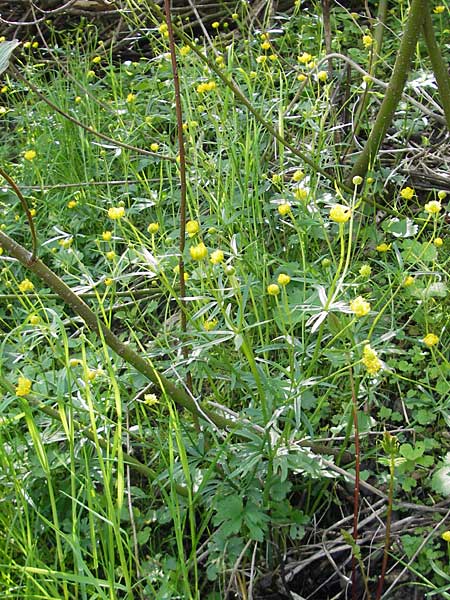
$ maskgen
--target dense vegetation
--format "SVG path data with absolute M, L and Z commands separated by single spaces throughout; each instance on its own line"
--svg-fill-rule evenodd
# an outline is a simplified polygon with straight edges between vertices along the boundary
M 111 40 L 100 40 L 97 27 L 83 18 L 58 31 L 47 21 L 46 38 L 21 39 L 10 68 L 2 74 L 0 102 L 1 231 L 0 264 L 0 598 L 67 599 L 382 598 L 450 598 L 450 470 L 449 275 L 447 125 L 423 38 L 416 45 L 407 87 L 382 145 L 361 177 L 351 172 L 379 112 L 408 17 L 408 0 L 393 2 L 382 27 L 363 10 L 353 13 L 336 2 L 331 8 L 329 29 L 320 2 L 298 2 L 287 14 L 268 14 L 250 28 L 247 4 L 204 31 L 175 30 L 186 160 L 180 152 L 168 27 L 161 13 L 131 1 L 122 18 L 141 33 L 133 48 L 143 56 L 134 62 L 120 59 Z M 447 4 L 428 6 L 438 44 L 447 60 L 450 31 Z M 52 280 L 42 263 L 55 272 L 85 305 Z M 38 261 L 9 244 L 7 238 L 36 251 Z M 326 47 L 338 56 L 328 60 Z

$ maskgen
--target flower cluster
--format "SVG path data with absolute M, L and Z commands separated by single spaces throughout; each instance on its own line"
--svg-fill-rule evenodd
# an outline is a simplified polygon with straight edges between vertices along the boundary
M 362 296 L 358 296 L 350 302 L 350 308 L 353 313 L 358 317 L 362 317 L 367 315 L 370 311 L 371 307 L 370 303 L 364 300 Z
M 26 278 L 21 282 L 20 282 L 18 286 L 19 290 L 23 293 L 25 293 L 34 289 L 34 285 L 33 284 L 30 280 Z
M 20 376 L 18 379 L 18 383 L 15 389 L 15 392 L 17 396 L 27 396 L 31 391 L 32 381 L 27 378 Z
M 211 81 L 207 82 L 204 82 L 199 84 L 196 89 L 197 93 L 202 94 L 213 90 L 216 89 L 217 85 L 215 81 Z
M 428 347 L 431 347 L 437 345 L 439 341 L 439 337 L 433 333 L 428 333 L 422 340 L 424 344 Z
M 375 375 L 382 367 L 382 363 L 378 357 L 377 352 L 369 345 L 371 344 L 366 344 L 363 349 L 363 353 L 362 362 L 366 368 L 368 373 L 371 375 Z
M 125 209 L 122 205 L 118 207 L 113 207 L 109 208 L 108 213 L 108 217 L 113 220 L 117 220 L 121 218 L 125 215 Z

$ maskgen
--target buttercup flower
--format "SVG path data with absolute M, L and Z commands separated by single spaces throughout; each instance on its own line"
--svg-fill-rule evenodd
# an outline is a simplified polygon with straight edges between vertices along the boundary
M 111 261 L 115 259 L 116 254 L 114 250 L 110 250 L 112 251 L 108 251 L 105 256 L 106 256 L 107 260 Z
M 287 202 L 285 203 L 283 203 L 278 206 L 278 211 L 281 216 L 285 216 L 289 214 L 291 211 L 291 204 Z
M 224 254 L 222 250 L 218 249 L 211 254 L 210 260 L 212 264 L 216 265 L 224 261 Z
M 308 196 L 308 190 L 300 187 L 296 189 L 294 193 L 296 199 L 301 200 L 306 200 Z
M 18 383 L 15 389 L 15 391 L 16 395 L 21 397 L 24 396 L 28 395 L 31 391 L 32 381 L 27 378 L 20 376 L 18 379 Z
M 378 357 L 377 352 L 372 348 L 371 348 L 370 344 L 366 344 L 363 349 L 363 355 L 362 362 L 370 375 L 374 375 L 382 368 L 382 364 Z
M 450 542 L 450 531 L 447 530 L 441 534 L 442 539 L 447 542 Z
M 357 186 L 361 184 L 363 180 L 364 179 L 360 176 L 354 176 L 352 180 L 353 185 Z
M 150 145 L 150 148 L 152 152 L 157 152 L 159 149 L 159 144 L 155 142 Z
M 198 221 L 194 220 L 188 220 L 186 224 L 186 232 L 188 233 L 189 237 L 192 237 L 197 234 L 200 228 Z
M 282 273 L 278 275 L 277 281 L 279 285 L 284 287 L 285 286 L 289 284 L 291 280 L 291 277 L 288 275 L 284 273 Z
M 363 44 L 366 48 L 370 48 L 371 47 L 373 43 L 373 39 L 371 35 L 367 34 L 368 35 L 363 35 L 362 40 Z
M 147 406 L 151 406 L 157 404 L 159 401 L 156 395 L 152 393 L 148 394 L 145 394 L 144 397 L 144 402 Z
M 280 290 L 279 286 L 276 284 L 269 284 L 267 288 L 267 293 L 270 295 L 275 296 L 279 294 Z
M 210 320 L 206 320 L 203 322 L 203 326 L 206 331 L 210 331 L 214 329 L 217 325 L 218 321 L 215 318 Z
M 316 75 L 318 81 L 323 82 L 327 81 L 328 77 L 328 75 L 327 71 L 321 70 Z
M 23 293 L 25 293 L 34 289 L 34 285 L 33 284 L 30 280 L 26 278 L 21 282 L 20 282 L 18 286 L 20 291 Z
M 151 222 L 153 223 L 150 223 L 147 229 L 148 232 L 153 235 L 157 233 L 159 229 L 159 224 L 155 222 Z
M 445 10 L 445 6 L 443 5 L 438 5 L 434 7 L 433 12 L 436 14 L 442 14 Z
M 441 199 L 441 201 L 445 199 L 447 195 L 447 193 L 443 190 L 442 190 L 438 192 L 438 197 L 440 201 Z
M 107 286 L 111 286 L 113 283 L 113 279 L 111 278 L 106 278 L 104 281 L 105 285 Z
M 370 266 L 371 265 L 365 264 L 363 265 L 362 265 L 359 271 L 359 274 L 363 277 L 369 277 L 371 274 L 372 270 Z
M 136 97 L 133 93 L 129 93 L 127 96 L 126 101 L 128 103 L 133 103 L 135 101 Z
M 197 245 L 191 247 L 189 251 L 191 256 L 193 260 L 202 260 L 206 258 L 208 254 L 208 250 L 203 242 L 201 242 Z
M 410 275 L 408 275 L 403 281 L 403 285 L 404 287 L 408 287 L 414 284 L 414 277 Z
M 400 196 L 405 199 L 412 199 L 415 193 L 414 189 L 413 189 L 410 187 L 404 187 L 400 192 Z
M 434 247 L 441 247 L 443 244 L 444 243 L 441 237 L 437 237 L 433 240 L 433 244 L 436 246 Z
M 346 223 L 350 219 L 351 215 L 351 209 L 339 204 L 335 204 L 331 209 L 329 215 L 330 219 L 338 223 Z
M 354 314 L 358 317 L 362 317 L 366 315 L 370 312 L 371 307 L 369 302 L 365 301 L 362 296 L 358 296 L 350 302 L 350 308 Z
M 186 56 L 190 51 L 191 50 L 189 46 L 183 46 L 180 48 L 180 52 L 181 56 Z
M 292 180 L 295 182 L 300 182 L 304 179 L 305 175 L 303 171 L 299 169 L 297 169 L 294 173 L 292 177 Z
M 69 209 L 72 209 L 76 207 L 78 203 L 76 200 L 70 200 L 67 205 Z
M 438 201 L 434 200 L 425 204 L 424 208 L 425 212 L 426 212 L 430 214 L 435 214 L 439 213 L 442 207 L 441 208 L 441 203 Z
M 197 88 L 197 92 L 200 94 L 214 90 L 217 86 L 216 82 L 214 81 L 210 81 L 208 82 L 204 82 L 198 85 Z
M 428 333 L 422 340 L 422 341 L 427 347 L 431 347 L 437 345 L 439 341 L 439 337 L 436 335 L 432 333 Z
M 30 161 L 34 160 L 35 159 L 37 155 L 36 151 L 31 149 L 32 150 L 26 150 L 28 151 L 24 152 L 24 156 L 25 160 Z
M 213 29 L 218 29 L 220 27 L 220 23 L 216 21 L 214 22 L 213 22 L 211 26 L 212 26 Z
M 391 244 L 387 244 L 383 242 L 375 247 L 377 251 L 382 253 L 387 252 L 390 250 L 391 246 Z
M 312 59 L 312 55 L 306 52 L 303 52 L 302 55 L 298 56 L 297 58 L 298 62 L 302 64 L 306 64 L 310 62 Z
M 41 320 L 39 316 L 35 314 L 31 315 L 30 314 L 29 321 L 32 326 L 33 325 L 37 325 L 39 324 Z
M 118 207 L 113 207 L 109 208 L 108 213 L 108 217 L 113 220 L 117 220 L 121 218 L 125 215 L 125 209 L 122 205 Z
M 112 238 L 112 232 L 110 231 L 105 231 L 102 233 L 102 237 L 103 241 L 110 241 Z

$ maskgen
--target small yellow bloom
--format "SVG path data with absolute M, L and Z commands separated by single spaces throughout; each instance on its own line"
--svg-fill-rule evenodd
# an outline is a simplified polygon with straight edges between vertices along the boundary
M 444 243 L 442 238 L 441 237 L 437 237 L 433 240 L 433 245 L 434 243 L 435 247 L 441 247 L 443 244 Z
M 353 185 L 358 186 L 363 182 L 363 178 L 360 176 L 354 176 L 352 180 Z
M 30 280 L 26 278 L 21 282 L 20 282 L 18 286 L 19 290 L 23 293 L 25 293 L 34 289 L 34 285 L 33 284 Z
M 39 43 L 36 41 L 32 43 L 32 49 L 33 47 L 35 49 L 39 47 Z
M 2 247 L 0 245 L 0 256 L 4 254 L 3 253 L 4 251 Z
M 217 326 L 218 320 L 214 318 L 214 319 L 209 320 L 205 320 L 203 323 L 203 326 L 206 331 L 210 331 L 214 329 Z
M 191 256 L 193 260 L 200 260 L 198 261 L 205 259 L 208 255 L 208 251 L 204 243 L 200 242 L 198 245 L 194 246 L 191 247 L 189 251 Z
M 34 314 L 35 315 L 30 315 L 29 320 L 30 324 L 33 325 L 37 325 L 39 324 L 41 320 L 39 316 Z
M 281 216 L 285 216 L 291 213 L 291 204 L 287 202 L 285 203 L 283 203 L 278 206 L 278 211 Z
M 24 152 L 24 156 L 25 160 L 30 161 L 34 160 L 35 159 L 37 155 L 36 151 L 31 149 Z
M 327 71 L 321 70 L 316 75 L 318 81 L 322 82 L 326 82 L 328 78 L 328 74 Z
M 410 275 L 407 275 L 403 281 L 403 287 L 408 287 L 414 284 L 414 277 Z
M 100 63 L 102 59 L 101 60 L 101 56 L 95 56 L 92 60 L 92 61 L 94 64 L 98 64 Z
M 37 213 L 36 209 L 34 208 L 32 208 L 29 210 L 30 214 L 31 217 L 35 217 Z
M 447 542 L 450 542 L 450 531 L 447 530 L 441 534 L 442 539 Z
M 363 355 L 362 362 L 370 375 L 374 375 L 382 368 L 382 364 L 378 357 L 377 352 L 368 344 L 366 344 L 363 349 Z
M 266 50 L 270 49 L 271 45 L 269 41 L 265 40 L 267 41 L 265 41 L 261 44 L 261 48 L 264 50 Z
M 438 214 L 440 211 L 442 207 L 440 202 L 435 200 L 434 200 L 425 204 L 424 208 L 425 212 L 429 213 L 430 214 Z
M 440 201 L 441 199 L 441 201 L 445 199 L 447 195 L 447 193 L 443 190 L 442 190 L 438 192 L 438 197 Z
M 159 26 L 158 30 L 161 35 L 166 38 L 170 37 L 169 36 L 167 23 L 163 23 Z
M 150 223 L 147 229 L 147 230 L 150 234 L 155 235 L 159 230 L 159 224 L 155 222 L 151 222 L 153 223 Z
M 224 260 L 224 254 L 222 250 L 218 249 L 211 254 L 210 260 L 212 264 L 216 265 L 222 263 Z
M 80 96 L 76 96 L 74 100 L 75 102 L 76 103 L 80 103 L 82 99 Z
M 279 294 L 280 290 L 279 286 L 276 284 L 269 284 L 267 288 L 267 293 L 270 295 L 275 296 Z
M 439 343 L 439 337 L 436 335 L 432 333 L 428 333 L 422 340 L 424 344 L 428 347 L 431 347 Z
M 307 80 L 307 76 L 305 74 L 301 73 L 297 76 L 297 80 L 301 82 L 303 82 Z
M 306 64 L 310 62 L 312 59 L 312 55 L 306 52 L 303 52 L 302 54 L 297 57 L 298 62 L 302 64 Z
M 76 200 L 70 200 L 67 205 L 69 209 L 72 209 L 76 207 L 78 203 Z
M 400 192 L 400 196 L 403 198 L 408 200 L 413 198 L 413 197 L 415 193 L 414 189 L 410 187 L 404 187 Z
M 295 198 L 302 201 L 306 200 L 308 196 L 308 190 L 300 187 L 299 187 L 295 190 L 294 194 Z
M 102 236 L 103 241 L 111 241 L 112 237 L 112 232 L 110 231 L 103 231 Z
M 179 51 L 180 51 L 181 56 L 186 56 L 190 51 L 191 50 L 189 46 L 182 46 Z
M 383 243 L 380 244 L 376 246 L 376 250 L 379 252 L 384 253 L 389 251 L 391 247 L 391 244 L 387 244 L 383 242 Z
M 208 81 L 210 82 L 206 82 L 200 83 L 197 87 L 197 91 L 200 95 L 201 94 L 214 90 L 217 86 L 216 82 L 214 81 Z
M 21 397 L 23 396 L 27 396 L 31 391 L 32 381 L 27 378 L 20 376 L 18 379 L 18 383 L 15 389 L 15 391 L 16 395 Z
M 237 20 L 239 16 L 238 13 L 232 13 L 231 17 L 233 20 Z
M 442 14 L 445 10 L 445 6 L 443 5 L 438 5 L 434 7 L 433 12 L 436 14 Z
M 78 366 L 83 363 L 82 362 L 81 360 L 73 358 L 69 359 L 69 366 L 73 368 L 74 367 Z
M 212 28 L 217 30 L 220 26 L 220 23 L 216 21 L 214 22 L 213 22 L 211 26 L 212 26 Z
M 186 232 L 188 233 L 189 237 L 193 237 L 194 236 L 199 232 L 200 228 L 198 221 L 194 220 L 189 220 L 186 224 Z
M 87 75 L 88 78 L 92 78 L 95 77 L 95 71 L 91 70 L 89 70 L 86 75 Z
M 372 269 L 369 264 L 363 264 L 359 270 L 359 274 L 363 277 L 367 278 L 368 277 L 371 275 Z
M 132 93 L 130 93 L 127 95 L 126 102 L 129 103 L 133 103 L 135 101 L 136 97 L 136 95 Z
M 115 251 L 113 250 L 109 251 L 108 251 L 105 256 L 106 256 L 107 260 L 112 261 L 113 261 L 116 255 Z
M 329 216 L 331 220 L 341 224 L 346 223 L 350 219 L 351 215 L 351 209 L 339 204 L 337 204 L 332 207 L 330 211 Z
M 267 60 L 267 56 L 265 55 L 261 55 L 256 58 L 256 61 L 258 64 L 262 64 L 266 62 Z
M 26 49 L 32 48 L 31 47 L 32 44 L 31 41 L 27 41 L 25 43 L 24 41 L 23 47 Z
M 270 54 L 269 56 L 269 60 L 274 61 L 276 61 L 278 57 L 276 54 Z
M 61 247 L 65 249 L 69 249 L 71 246 L 73 242 L 73 238 L 71 237 L 67 237 L 69 238 L 64 238 L 59 240 L 59 242 L 58 242 Z
M 108 213 L 108 217 L 113 220 L 117 220 L 121 218 L 125 215 L 125 209 L 122 205 L 118 207 L 113 207 L 109 208 Z
M 144 403 L 148 406 L 152 406 L 158 403 L 159 401 L 156 395 L 152 393 L 148 394 L 145 394 L 144 397 Z
M 371 35 L 367 34 L 365 35 L 363 35 L 362 40 L 364 47 L 369 48 L 371 47 L 373 43 L 373 39 Z
M 111 286 L 113 283 L 113 279 L 111 278 L 106 278 L 104 282 L 106 286 Z
M 370 303 L 364 300 L 362 296 L 358 296 L 350 302 L 350 308 L 354 314 L 358 317 L 362 317 L 367 315 L 370 311 L 371 307 Z
M 150 146 L 151 151 L 153 152 L 157 152 L 159 149 L 159 144 L 154 142 Z
M 285 286 L 289 284 L 291 280 L 291 277 L 288 275 L 284 273 L 280 273 L 278 276 L 277 281 L 279 285 L 284 287 Z

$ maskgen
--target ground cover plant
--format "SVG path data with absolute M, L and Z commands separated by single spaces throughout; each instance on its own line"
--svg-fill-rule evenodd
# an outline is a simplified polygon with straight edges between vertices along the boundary
M 254 18 L 250 4 L 236 3 L 225 16 L 203 28 L 166 16 L 150 3 L 131 0 L 120 8 L 137 60 L 126 60 L 86 17 L 70 21 L 62 31 L 47 14 L 44 35 L 39 25 L 16 47 L 1 40 L 0 149 L 0 238 L 0 594 L 6 598 L 155 598 L 159 599 L 286 598 L 450 598 L 449 306 L 448 299 L 448 121 L 445 71 L 434 47 L 448 62 L 449 6 L 420 0 L 364 4 L 356 11 L 341 3 L 297 1 L 287 12 L 266 11 Z M 427 16 L 413 36 L 405 86 L 399 89 L 390 120 L 371 148 L 367 144 L 389 92 L 386 88 L 415 9 Z M 177 63 L 180 95 L 174 82 L 173 57 Z M 359 160 L 365 151 L 369 160 L 363 169 Z

